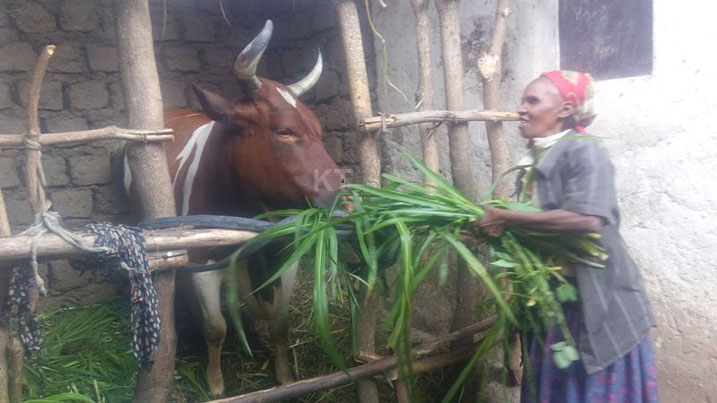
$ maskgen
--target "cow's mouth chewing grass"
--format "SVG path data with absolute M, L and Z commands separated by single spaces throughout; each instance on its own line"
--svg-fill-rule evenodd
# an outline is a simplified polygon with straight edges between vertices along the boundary
M 494 200 L 473 203 L 443 178 L 403 150 L 407 157 L 434 184 L 430 186 L 385 174 L 386 185 L 380 189 L 352 183 L 345 185 L 331 207 L 271 212 L 266 217 L 298 216 L 294 222 L 272 228 L 258 235 L 251 242 L 292 238 L 287 260 L 260 289 L 279 278 L 282 272 L 305 256 L 313 257 L 313 301 L 315 329 L 323 349 L 339 368 L 346 369 L 332 336 L 328 308 L 330 299 L 336 299 L 352 305 L 352 313 L 359 309 L 359 287 L 375 290 L 383 268 L 396 264 L 398 273 L 395 301 L 384 322 L 390 331 L 388 343 L 399 355 L 399 377 L 413 389 L 411 329 L 414 296 L 420 284 L 432 270 L 438 270 L 444 278 L 448 253 L 455 253 L 463 262 L 457 268 L 469 270 L 480 278 L 488 292 L 485 304 L 497 319 L 483 340 L 484 348 L 478 348 L 469 366 L 474 365 L 487 350 L 486 346 L 508 340 L 516 332 L 539 332 L 547 323 L 556 322 L 561 325 L 566 341 L 553 346 L 555 363 L 563 367 L 578 359 L 575 342 L 566 325 L 561 302 L 574 301 L 577 294 L 575 288 L 561 273 L 560 267 L 576 261 L 598 268 L 606 257 L 604 250 L 595 242 L 596 234 L 563 237 L 556 233 L 509 227 L 499 238 L 492 238 L 471 230 L 471 224 L 483 217 L 485 205 L 514 210 L 537 210 L 530 205 Z M 340 243 L 347 243 L 361 259 L 361 265 L 352 264 L 343 252 Z M 468 374 L 470 368 L 466 368 L 443 400 L 451 400 Z M 335 214 L 346 198 L 354 207 L 350 213 Z M 347 226 L 352 229 L 350 238 L 338 235 L 346 232 Z

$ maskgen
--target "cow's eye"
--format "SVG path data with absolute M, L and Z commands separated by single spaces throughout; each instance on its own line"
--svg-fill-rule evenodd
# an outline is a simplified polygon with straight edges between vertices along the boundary
M 288 139 L 292 138 L 297 137 L 295 133 L 290 129 L 286 128 L 282 128 L 275 131 L 275 134 L 281 138 Z

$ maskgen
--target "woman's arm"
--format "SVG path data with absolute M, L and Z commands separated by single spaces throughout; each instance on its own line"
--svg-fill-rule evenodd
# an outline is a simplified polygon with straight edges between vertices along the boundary
M 562 232 L 594 232 L 600 230 L 604 223 L 600 217 L 576 213 L 566 210 L 558 209 L 539 212 L 527 212 L 499 209 L 485 205 L 485 216 L 476 224 L 480 229 L 490 236 L 498 236 L 502 235 L 504 228 L 513 226 Z

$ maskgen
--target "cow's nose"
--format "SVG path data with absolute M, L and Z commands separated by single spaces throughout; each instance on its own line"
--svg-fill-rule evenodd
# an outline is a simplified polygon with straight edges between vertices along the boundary
M 335 191 L 330 191 L 326 190 L 318 193 L 314 198 L 313 202 L 316 207 L 326 207 L 331 205 L 334 201 L 336 193 Z

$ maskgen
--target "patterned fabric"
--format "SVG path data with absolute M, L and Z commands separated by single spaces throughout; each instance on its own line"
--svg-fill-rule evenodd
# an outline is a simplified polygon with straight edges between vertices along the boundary
M 123 225 L 105 224 L 89 224 L 86 229 L 96 236 L 94 246 L 108 249 L 91 255 L 89 262 L 73 262 L 74 266 L 95 267 L 106 274 L 112 269 L 119 267 L 127 270 L 131 286 L 131 297 L 133 330 L 132 351 L 139 364 L 143 366 L 152 362 L 152 354 L 160 343 L 160 324 L 157 299 L 149 269 L 145 240 L 140 229 Z M 42 349 L 43 339 L 39 324 L 31 308 L 30 289 L 38 287 L 32 268 L 28 265 L 14 267 L 7 298 L 5 302 L 5 314 L 10 313 L 16 308 L 18 329 L 26 354 Z M 0 320 L 9 321 L 9 317 L 4 315 Z
M 39 351 L 42 347 L 43 343 L 43 339 L 39 324 L 32 311 L 31 302 L 30 290 L 39 288 L 32 269 L 29 264 L 26 265 L 13 267 L 7 298 L 5 302 L 5 314 L 10 313 L 16 308 L 17 327 L 20 339 L 23 344 L 25 352 L 28 355 L 35 351 Z M 10 320 L 6 315 L 2 320 L 6 322 Z
M 563 340 L 561 329 L 556 325 L 549 329 L 543 341 L 535 337 L 530 337 L 527 346 L 529 357 L 524 364 L 524 375 L 521 396 L 521 403 L 655 403 L 659 402 L 656 374 L 656 363 L 649 334 L 643 337 L 641 342 L 619 359 L 606 368 L 592 374 L 587 374 L 584 365 L 579 361 L 575 362 L 567 368 L 559 369 L 552 359 L 551 345 Z M 565 306 L 566 319 L 571 332 L 576 335 L 583 321 L 579 305 L 575 303 Z
M 593 100 L 595 92 L 594 81 L 590 74 L 586 73 L 571 71 L 550 71 L 552 72 L 543 73 L 542 76 L 548 78 L 558 89 L 563 98 L 574 103 L 576 110 L 573 116 L 577 124 L 575 128 L 577 132 L 584 132 L 586 127 L 590 125 L 595 117 L 594 104 Z
M 160 324 L 157 299 L 150 272 L 145 240 L 140 229 L 123 225 L 107 224 L 91 224 L 87 226 L 88 231 L 96 235 L 94 247 L 109 247 L 112 252 L 94 254 L 92 264 L 107 270 L 108 267 L 120 267 L 128 271 L 131 288 L 131 318 L 133 326 L 132 352 L 141 366 L 152 362 L 152 354 L 160 343 Z

